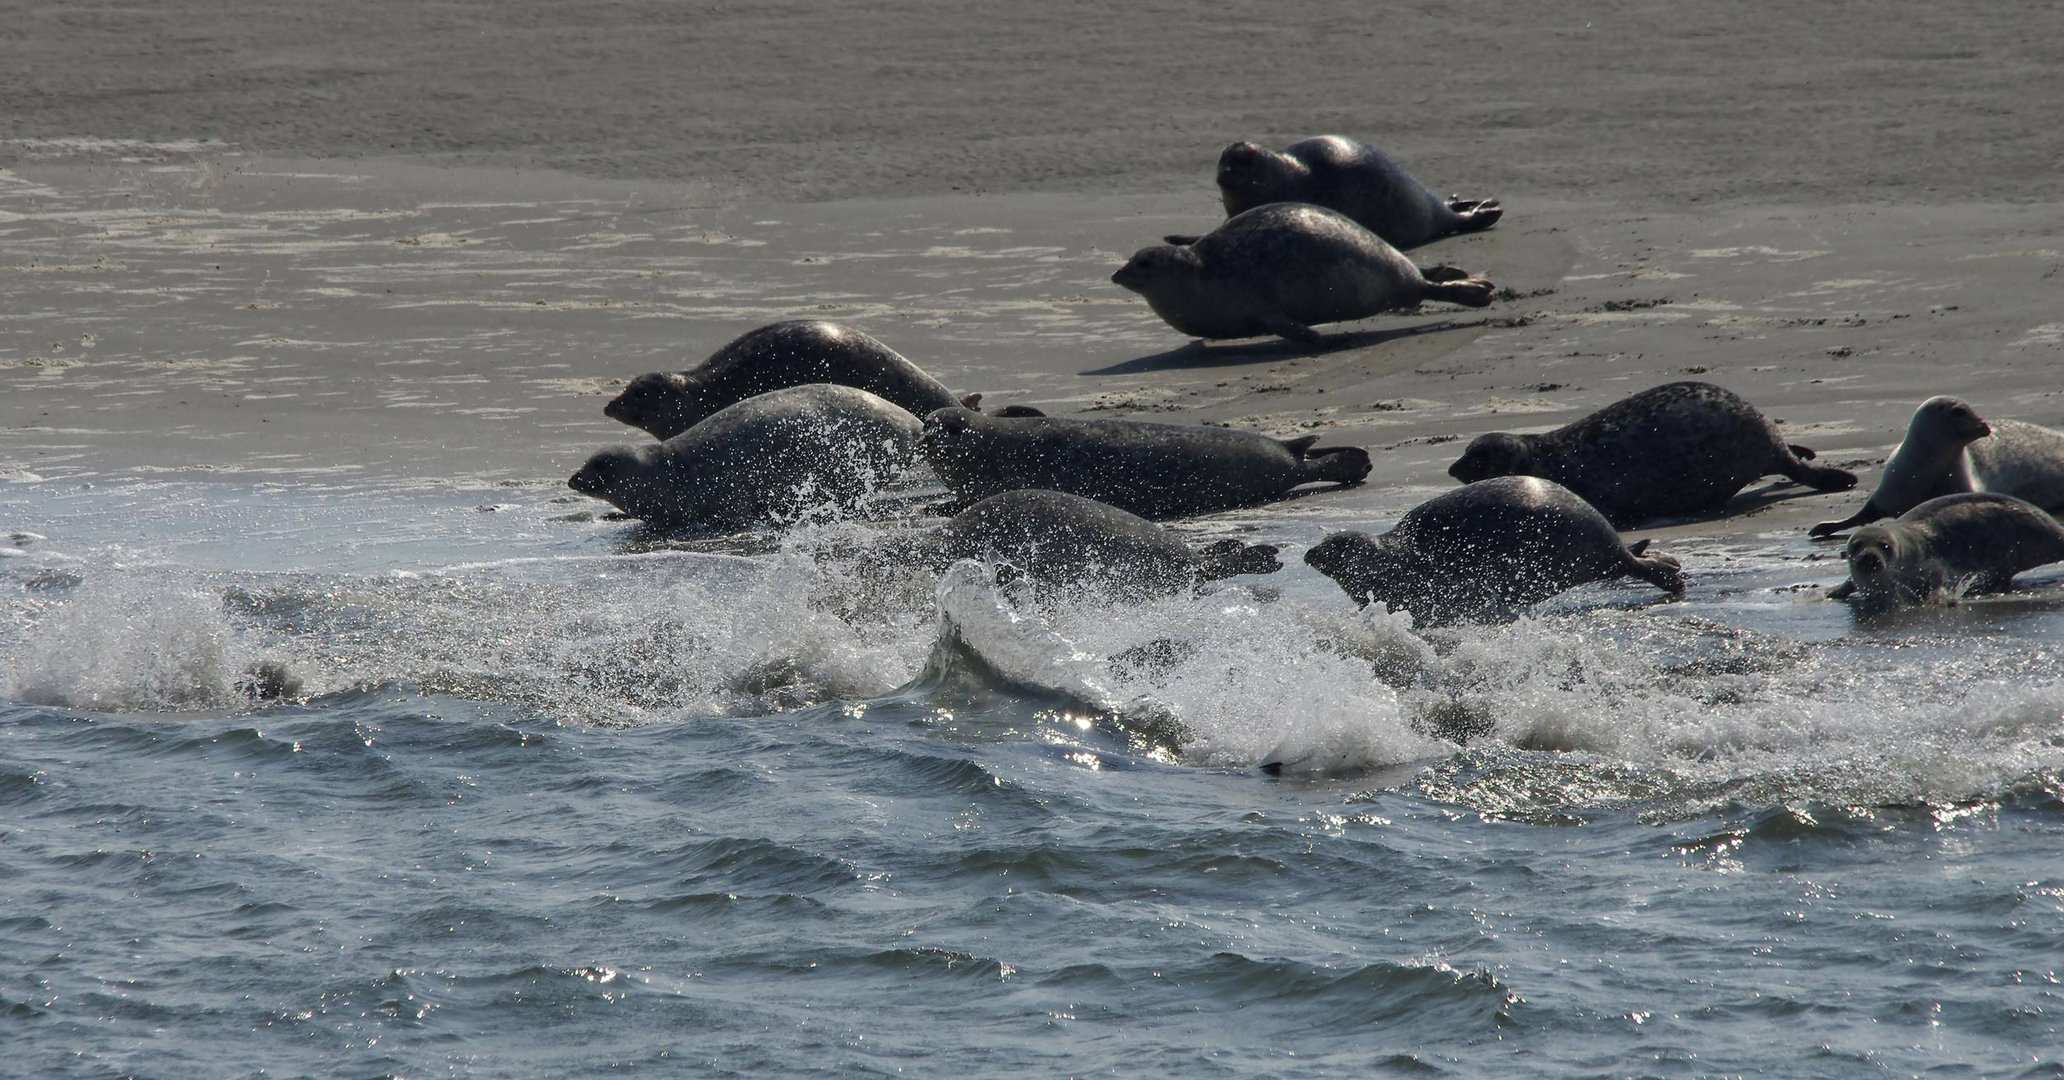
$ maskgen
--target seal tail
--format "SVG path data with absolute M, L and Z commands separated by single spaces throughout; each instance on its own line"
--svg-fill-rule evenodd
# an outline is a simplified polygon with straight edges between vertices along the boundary
M 1335 447 L 1313 450 L 1319 436 L 1313 435 L 1283 441 L 1284 445 L 1298 461 L 1304 478 L 1301 482 L 1324 481 L 1345 484 L 1359 484 L 1372 472 L 1373 464 L 1366 450 L 1359 447 Z
M 1282 567 L 1276 546 L 1263 544 L 1249 545 L 1237 540 L 1227 539 L 1208 544 L 1198 553 L 1201 580 L 1210 581 L 1242 574 L 1267 574 L 1279 571 Z
M 1644 539 L 1628 547 L 1627 573 L 1657 586 L 1672 596 L 1682 595 L 1685 590 L 1685 581 L 1679 560 L 1665 554 L 1645 555 L 1651 541 Z
M 1436 300 L 1468 307 L 1482 308 L 1489 305 L 1494 298 L 1497 286 L 1486 278 L 1466 277 L 1457 280 L 1429 281 L 1423 285 L 1421 296 L 1422 300 Z

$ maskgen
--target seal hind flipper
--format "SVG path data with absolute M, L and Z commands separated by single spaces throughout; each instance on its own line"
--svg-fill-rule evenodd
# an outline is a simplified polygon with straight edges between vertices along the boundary
M 1043 417 L 1047 415 L 1043 410 L 1027 405 L 1009 405 L 995 411 L 992 415 L 999 418 L 1014 418 Z
M 1797 444 L 1787 444 L 1787 449 L 1794 455 L 1802 460 L 1815 460 L 1818 454 L 1812 448 Z
M 1456 225 L 1456 232 L 1472 232 L 1487 229 L 1496 224 L 1502 216 L 1502 207 L 1497 199 L 1470 200 L 1452 194 L 1446 204 L 1448 209 L 1456 215 L 1459 220 Z
M 1198 554 L 1201 578 L 1206 581 L 1216 580 L 1242 574 L 1263 574 L 1274 573 L 1282 569 L 1278 548 L 1273 545 L 1262 544 L 1250 545 L 1238 540 L 1228 539 L 1207 544 Z
M 1651 541 L 1645 538 L 1627 548 L 1629 557 L 1627 573 L 1657 586 L 1672 596 L 1682 595 L 1685 590 L 1685 582 L 1680 561 L 1666 554 L 1644 555 Z
M 1334 447 L 1308 452 L 1301 460 L 1314 479 L 1352 485 L 1362 483 L 1372 470 L 1373 464 L 1367 451 L 1360 447 Z
M 1792 447 L 1794 456 L 1789 460 L 1780 461 L 1780 472 L 1794 481 L 1822 491 L 1836 491 L 1847 490 L 1856 486 L 1858 479 L 1855 474 L 1849 471 L 1829 466 L 1814 465 L 1803 459 L 1812 457 L 1812 450 L 1802 455 L 1796 452 L 1802 448 Z
M 1466 277 L 1461 279 L 1426 283 L 1422 292 L 1423 299 L 1447 302 L 1462 306 L 1479 308 L 1488 306 L 1494 299 L 1496 288 L 1495 283 L 1483 278 Z
M 1809 536 L 1816 538 L 1829 536 L 1853 527 L 1876 521 L 1888 516 L 1874 501 L 1867 501 L 1862 508 L 1846 519 L 1820 522 L 1809 529 Z
M 1319 440 L 1320 436 L 1316 435 L 1307 435 L 1291 439 L 1279 440 L 1285 448 L 1301 461 L 1307 458 L 1313 448 Z
M 1183 234 L 1170 234 L 1163 237 L 1164 242 L 1173 246 L 1188 246 L 1197 242 L 1202 236 Z
M 1446 264 L 1441 264 L 1418 269 L 1421 275 L 1426 281 L 1433 283 L 1442 283 L 1466 280 L 1472 276 L 1466 269 Z

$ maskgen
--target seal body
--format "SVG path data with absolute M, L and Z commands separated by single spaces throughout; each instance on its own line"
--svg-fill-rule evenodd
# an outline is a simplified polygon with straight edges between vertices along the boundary
M 1876 489 L 1858 512 L 1843 520 L 1818 523 L 1809 532 L 1816 538 L 1887 517 L 1897 517 L 1930 499 L 1956 493 L 1991 492 L 2018 497 L 2054 514 L 2064 513 L 2064 432 L 2014 420 L 1985 421 L 1965 400 L 1939 395 L 1924 402 L 1911 418 L 1905 437 L 1889 457 Z
M 683 372 L 655 372 L 636 377 L 603 408 L 606 415 L 665 440 L 681 433 L 717 411 L 751 397 L 787 387 L 821 383 L 841 384 L 866 390 L 920 417 L 938 408 L 960 404 L 960 399 L 907 359 L 869 335 L 832 322 L 809 320 L 780 322 L 752 330 L 725 345 L 698 367 Z
M 626 514 L 663 526 L 732 531 L 781 520 L 823 504 L 848 508 L 862 495 L 907 466 L 914 455 L 921 422 L 904 410 L 868 392 L 845 386 L 818 384 L 776 390 L 722 409 L 684 433 L 652 445 L 610 448 L 594 455 L 567 483 L 575 490 L 610 502 Z
M 1775 472 L 1822 491 L 1844 490 L 1857 484 L 1854 473 L 1812 464 L 1813 450 L 1788 444 L 1774 424 L 1746 400 L 1712 383 L 1689 381 L 1663 385 L 1632 395 L 1560 428 L 1541 434 L 1489 433 L 1475 438 L 1448 471 L 1464 484 L 1505 475 L 1530 475 L 1552 480 L 1583 497 L 1620 528 L 1652 518 L 1687 514 L 1718 508 L 1755 478 Z
M 1018 490 L 989 497 L 962 511 L 927 537 L 926 546 L 938 561 L 971 558 L 1007 565 L 1045 585 L 1092 586 L 1122 598 L 1138 599 L 1190 590 L 1203 582 L 1245 573 L 1272 573 L 1282 568 L 1275 547 L 1225 540 L 1194 551 L 1170 530 L 1126 511 L 1086 498 L 1055 491 Z
M 1275 203 L 1244 211 L 1193 243 L 1158 245 L 1139 250 L 1111 279 L 1116 284 L 1142 295 L 1157 315 L 1181 332 L 1209 340 L 1276 334 L 1304 342 L 1317 339 L 1312 325 L 1357 319 L 1435 299 L 1479 308 L 1489 304 L 1496 286 L 1447 267 L 1432 280 L 1382 238 L 1335 211 L 1305 204 Z
M 925 419 L 922 446 L 935 471 L 962 501 L 972 502 L 1017 489 L 1060 491 L 1103 502 L 1148 518 L 1167 518 L 1250 506 L 1285 497 L 1294 487 L 1315 482 L 1358 484 L 1372 468 L 1367 452 L 1355 446 L 1314 450 L 1316 435 L 1287 441 L 1233 429 L 1124 420 L 983 416 L 963 407 L 936 411 Z
M 1332 579 L 1360 603 L 1381 600 L 1392 610 L 1408 609 L 1420 625 L 1497 619 L 1581 584 L 1633 575 L 1673 595 L 1682 594 L 1684 583 L 1678 561 L 1663 555 L 1645 556 L 1646 541 L 1629 548 L 1601 513 L 1566 488 L 1537 477 L 1509 476 L 1480 481 L 1438 497 L 1409 511 L 1386 533 L 1341 532 L 1329 536 L 1306 552 L 1305 562 Z
M 1947 495 L 1923 502 L 1887 525 L 1868 525 L 1854 531 L 1845 548 L 1851 579 L 1829 595 L 1850 600 L 1862 614 L 1877 614 L 1902 605 L 2006 590 L 2016 573 L 2064 559 L 2064 526 L 2043 510 L 2012 496 L 1983 492 Z
M 1255 207 L 1276 202 L 1309 203 L 1338 211 L 1398 248 L 1411 248 L 1451 234 L 1481 230 L 1495 224 L 1503 212 L 1496 200 L 1442 199 L 1404 170 L 1393 158 L 1372 146 L 1337 136 L 1322 136 L 1298 141 L 1278 153 L 1251 142 L 1236 142 L 1222 151 L 1217 168 L 1217 181 L 1227 215 L 1236 215 Z

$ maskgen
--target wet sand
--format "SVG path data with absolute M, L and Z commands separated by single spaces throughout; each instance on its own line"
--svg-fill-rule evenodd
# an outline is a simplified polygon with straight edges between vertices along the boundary
M 830 5 L 738 12 L 633 4 L 582 18 L 520 3 L 494 9 L 360 6 L 345 14 L 155 8 L 146 14 L 30 13 L 27 37 L 1 42 L 0 271 L 0 474 L 65 482 L 169 472 L 553 486 L 595 447 L 643 437 L 600 415 L 616 384 L 642 371 L 690 366 L 737 333 L 779 318 L 830 317 L 866 329 L 958 389 L 1062 411 L 1216 422 L 1371 446 L 1377 469 L 1366 489 L 1331 497 L 1381 518 L 1441 488 L 1460 443 L 1485 430 L 1543 430 L 1659 381 L 1703 377 L 1742 393 L 1868 486 L 1916 402 L 1936 392 L 1962 393 L 1987 415 L 2064 425 L 2064 206 L 2053 190 L 2064 141 L 2030 87 L 2057 84 L 2056 10 L 1971 20 L 1916 3 L 1846 15 L 1723 7 L 1664 17 L 1639 5 L 1391 16 L 1167 11 L 940 14 L 915 4 L 864 17 Z M 1441 307 L 1336 326 L 1317 349 L 1269 341 L 1193 346 L 1106 278 L 1128 253 L 1170 231 L 1201 232 L 1218 218 L 1211 162 L 1235 136 L 1278 142 L 1324 130 L 1384 144 L 1436 188 L 1503 199 L 1505 222 L 1413 253 L 1489 275 L 1508 292 L 1482 312 Z M 1862 499 L 1775 485 L 1744 496 L 1740 515 L 1679 529 L 1755 533 L 1801 529 Z M 182 47 L 144 45 L 146 24 L 179 17 Z

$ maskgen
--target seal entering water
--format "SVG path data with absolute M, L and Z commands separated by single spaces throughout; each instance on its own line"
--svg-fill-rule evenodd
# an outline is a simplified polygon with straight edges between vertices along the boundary
M 662 440 L 678 435 L 719 410 L 754 396 L 787 387 L 819 383 L 841 384 L 868 391 L 920 417 L 936 409 L 963 403 L 948 389 L 888 346 L 860 331 L 827 321 L 800 320 L 775 323 L 749 331 L 720 348 L 698 367 L 683 372 L 655 372 L 638 376 L 604 407 L 605 415 L 643 430 Z
M 1774 424 L 1746 400 L 1712 383 L 1686 381 L 1662 385 L 1630 396 L 1545 434 L 1488 433 L 1475 438 L 1447 472 L 1465 484 L 1505 475 L 1532 475 L 1555 481 L 1591 503 L 1619 528 L 1651 518 L 1687 514 L 1719 507 L 1755 478 L 1773 472 L 1822 491 L 1844 490 L 1857 484 L 1854 473 L 1811 464 L 1812 449 L 1788 444 Z
M 1394 159 L 1372 146 L 1337 136 L 1321 136 L 1300 141 L 1277 153 L 1245 140 L 1228 146 L 1219 157 L 1217 181 L 1227 215 L 1236 215 L 1260 205 L 1279 202 L 1308 203 L 1336 210 L 1398 248 L 1410 248 L 1447 235 L 1489 229 L 1503 214 L 1497 200 L 1442 199 L 1410 175 Z
M 1317 206 L 1279 203 L 1241 212 L 1192 244 L 1144 247 L 1111 277 L 1113 282 L 1144 297 L 1154 312 L 1180 332 L 1209 340 L 1275 334 L 1307 343 L 1319 339 L 1311 325 L 1358 319 L 1432 299 L 1476 308 L 1490 304 L 1495 285 L 1447 266 L 1425 273 L 1380 237 L 1338 213 Z
M 1994 493 L 1961 493 L 1930 499 L 1888 524 L 1862 527 L 1851 536 L 1845 548 L 1851 579 L 1828 594 L 1835 599 L 1850 599 L 1862 614 L 1878 614 L 1903 604 L 2007 590 L 2015 573 L 2064 560 L 2064 527 L 2046 512 L 2018 498 Z
M 818 505 L 849 506 L 872 487 L 906 467 L 914 453 L 921 423 L 907 412 L 865 391 L 845 386 L 818 384 L 776 390 L 723 409 L 684 433 L 659 443 L 602 450 L 567 481 L 574 490 L 609 501 L 624 513 L 662 526 L 736 531 L 802 512 Z
M 1474 483 L 1431 500 L 1406 513 L 1392 530 L 1377 536 L 1352 531 L 1332 534 L 1306 552 L 1305 563 L 1332 579 L 1361 604 L 1382 600 L 1391 610 L 1408 609 L 1419 625 L 1498 619 L 1581 584 L 1631 575 L 1674 595 L 1681 594 L 1685 585 L 1678 561 L 1666 555 L 1645 555 L 1647 540 L 1629 548 L 1599 511 L 1562 486 L 1536 477 L 1501 477 Z
M 971 502 L 1020 488 L 1059 491 L 1094 499 L 1149 518 L 1165 518 L 1232 509 L 1276 500 L 1306 483 L 1356 484 L 1372 469 L 1367 452 L 1355 446 L 1313 450 L 1317 435 L 1285 441 L 1234 429 L 1121 420 L 984 416 L 964 408 L 941 409 L 925 419 L 922 446 L 937 474 L 961 499 Z
M 1276 547 L 1223 540 L 1194 551 L 1169 529 L 1102 502 L 1054 491 L 1020 490 L 989 497 L 963 511 L 921 541 L 935 559 L 977 558 L 1009 564 L 1039 583 L 1064 586 L 1091 585 L 1125 599 L 1139 599 L 1185 591 L 1205 582 L 1236 575 L 1273 573 L 1281 569 Z
M 1946 395 L 1929 398 L 1913 414 L 1905 437 L 1889 457 L 1877 487 L 1860 511 L 1845 519 L 1818 523 L 1809 530 L 1810 536 L 1821 537 L 1882 518 L 1901 515 L 1929 499 L 1950 494 L 1984 491 L 2016 496 L 2054 514 L 2064 512 L 2064 433 L 2016 420 L 1985 421 L 1966 401 Z

